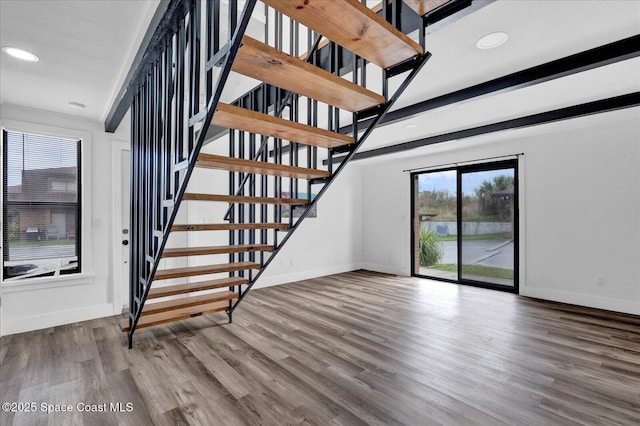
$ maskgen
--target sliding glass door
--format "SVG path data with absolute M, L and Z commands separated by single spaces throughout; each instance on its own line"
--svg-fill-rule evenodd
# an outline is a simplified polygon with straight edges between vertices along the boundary
M 417 173 L 413 174 L 413 229 L 414 275 L 513 291 L 517 291 L 517 165 L 514 160 L 496 163 L 468 166 L 451 169 Z
M 455 170 L 447 170 L 414 175 L 414 272 L 414 274 L 456 280 L 458 276 L 457 207 L 457 174 Z
M 515 168 L 509 167 L 499 169 L 475 171 L 461 171 L 461 190 L 462 194 L 461 219 L 462 226 L 461 239 L 461 279 L 476 281 L 513 287 L 515 259 L 514 252 L 514 208 Z

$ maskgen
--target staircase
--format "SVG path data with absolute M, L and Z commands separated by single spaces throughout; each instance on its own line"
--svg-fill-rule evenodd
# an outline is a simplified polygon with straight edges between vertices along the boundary
M 131 347 L 137 329 L 222 311 L 231 323 L 233 312 L 277 254 L 429 58 L 423 47 L 398 30 L 400 0 L 391 0 L 386 8 L 379 5 L 380 15 L 357 0 L 264 0 L 264 36 L 260 39 L 246 35 L 257 0 L 246 0 L 241 11 L 236 0 L 174 1 L 175 33 L 167 34 L 157 59 L 148 69 L 132 103 L 131 240 L 130 313 L 121 326 Z M 190 203 L 222 204 L 224 214 L 210 223 L 189 223 L 188 215 L 179 214 L 180 207 Z M 232 72 L 263 82 L 234 102 L 222 103 L 222 94 Z M 204 146 L 207 131 L 211 125 L 230 129 L 226 146 L 220 140 Z M 221 245 L 180 245 L 173 240 L 186 233 L 193 239 Z M 209 182 L 210 192 L 191 191 L 189 183 L 193 180 Z M 350 135 L 338 133 L 341 124 L 352 126 Z M 346 154 L 346 159 L 334 165 L 333 154 Z M 396 90 L 390 94 L 389 81 L 397 78 Z M 170 262 L 183 262 L 181 267 L 161 267 Z M 419 7 L 420 1 L 411 1 L 408 6 Z

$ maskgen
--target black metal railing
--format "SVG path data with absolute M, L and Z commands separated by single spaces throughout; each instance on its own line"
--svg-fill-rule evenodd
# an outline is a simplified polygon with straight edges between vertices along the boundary
M 173 7 L 173 19 L 177 24 L 174 32 L 167 34 L 155 61 L 151 63 L 140 82 L 131 107 L 132 126 L 131 137 L 131 237 L 129 344 L 131 348 L 133 335 L 184 193 L 212 118 L 257 0 L 245 0 L 243 10 L 239 10 L 237 0 L 222 2 L 218 0 L 194 1 L 178 1 L 182 7 Z M 227 23 L 221 22 L 221 8 L 226 12 Z M 205 97 L 201 96 L 201 82 L 205 85 Z M 216 66 L 220 67 L 217 77 L 213 74 Z M 222 36 L 226 28 L 227 38 Z M 204 52 L 205 62 L 201 57 Z

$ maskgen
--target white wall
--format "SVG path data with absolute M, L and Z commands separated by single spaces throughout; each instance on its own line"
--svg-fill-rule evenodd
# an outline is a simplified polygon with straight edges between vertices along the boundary
M 82 213 L 82 273 L 78 275 L 30 279 L 23 282 L 3 283 L 1 293 L 2 299 L 1 326 L 0 331 L 2 335 L 37 329 L 94 318 L 113 315 L 112 259 L 112 162 L 112 140 L 129 140 L 128 123 L 124 122 L 116 134 L 104 133 L 102 123 L 68 116 L 10 106 L 5 104 L 0 108 L 0 125 L 11 129 L 37 133 L 82 138 L 82 182 L 83 186 Z M 95 226 L 95 220 L 100 221 L 100 227 Z
M 428 166 L 524 152 L 521 162 L 521 294 L 529 296 L 631 313 L 640 313 L 640 110 L 636 109 L 573 120 L 570 127 L 566 122 L 468 139 L 413 151 L 406 158 L 351 163 L 319 203 L 318 218 L 309 218 L 304 222 L 256 285 L 262 287 L 362 268 L 402 275 L 410 275 L 410 210 L 409 175 L 404 169 Z M 4 105 L 0 109 L 0 124 L 29 131 L 81 137 L 83 141 L 84 220 L 83 273 L 77 279 L 67 278 L 33 280 L 26 284 L 2 287 L 1 335 L 113 315 L 112 248 L 120 240 L 112 228 L 112 140 L 128 141 L 128 123 L 124 121 L 116 135 L 102 132 L 102 123 Z M 189 222 L 219 221 L 224 211 L 224 204 L 194 203 L 183 213 Z M 196 174 L 190 191 L 212 192 L 212 181 L 209 174 Z M 220 244 L 201 233 L 189 233 L 189 245 Z M 605 277 L 606 286 L 598 286 L 598 277 Z M 217 148 L 212 143 L 204 149 L 214 153 Z M 94 219 L 100 219 L 101 227 L 92 227 Z
M 332 185 L 319 202 L 317 218 L 306 218 L 257 282 L 254 288 L 258 288 L 358 269 L 360 265 L 360 257 L 361 185 L 359 168 L 354 164 L 350 164 Z M 196 169 L 189 184 L 188 192 L 220 193 L 225 195 L 228 191 L 228 173 L 221 171 Z M 221 222 L 227 208 L 227 203 L 189 202 L 187 215 L 190 223 L 202 223 Z M 194 232 L 189 234 L 189 245 L 195 246 L 202 245 L 228 244 L 226 232 Z M 204 146 L 203 152 L 214 154 L 223 154 L 228 142 L 223 138 Z M 227 261 L 225 256 L 201 256 L 190 259 L 190 265 L 199 265 L 214 259 L 221 263 Z M 279 239 L 284 237 L 285 233 L 279 233 Z
M 403 275 L 410 275 L 410 186 L 408 169 L 475 160 L 488 157 L 524 153 L 520 160 L 521 273 L 519 290 L 522 295 L 640 315 L 640 109 L 634 108 L 565 122 L 477 137 L 412 151 L 409 157 L 392 160 L 375 160 L 362 163 L 362 264 L 366 269 Z M 603 277 L 607 283 L 603 286 L 598 285 L 598 277 Z
M 335 181 L 318 203 L 318 218 L 307 218 L 282 249 L 274 261 L 258 281 L 255 288 L 279 284 L 360 269 L 361 239 L 361 176 L 359 167 L 354 164 L 348 164 L 343 172 Z
M 2 105 L 0 112 L 0 124 L 9 128 L 31 132 L 81 138 L 83 142 L 83 222 L 82 271 L 81 275 L 31 279 L 23 282 L 3 283 L 1 290 L 0 334 L 5 335 L 112 315 L 120 303 L 114 304 L 114 274 L 119 274 L 119 259 L 113 259 L 114 245 L 120 242 L 120 231 L 113 229 L 113 141 L 129 141 L 129 121 L 125 119 L 115 134 L 104 133 L 102 123 L 78 118 L 6 105 Z M 256 285 L 256 288 L 352 270 L 359 269 L 361 204 L 360 191 L 360 172 L 356 166 L 350 165 L 318 204 L 318 218 L 309 218 L 304 222 Z M 226 208 L 226 203 L 204 203 L 191 202 L 183 204 L 175 223 L 194 223 L 221 222 Z M 226 172 L 196 170 L 189 188 L 189 192 L 227 193 Z M 227 244 L 227 232 L 194 232 L 190 233 L 176 233 L 170 237 L 168 247 Z M 208 262 L 224 263 L 227 256 L 201 256 L 187 259 L 181 258 L 163 260 L 159 268 L 168 268 L 202 264 Z M 204 147 L 205 152 L 214 153 L 227 145 L 224 141 L 217 141 Z M 164 285 L 176 284 L 177 280 L 168 280 Z M 96 219 L 102 224 L 95 228 Z

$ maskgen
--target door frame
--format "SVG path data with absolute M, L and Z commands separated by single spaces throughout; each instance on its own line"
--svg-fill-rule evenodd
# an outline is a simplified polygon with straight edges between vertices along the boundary
M 499 161 L 481 162 L 453 167 L 448 167 L 412 172 L 410 180 L 411 184 L 411 218 L 410 222 L 411 272 L 411 276 L 459 284 L 463 284 L 478 287 L 492 289 L 520 294 L 520 280 L 522 272 L 520 266 L 521 255 L 520 250 L 521 232 L 520 221 L 520 189 L 522 188 L 519 173 L 520 162 L 518 158 Z M 462 227 L 462 197 L 460 197 L 463 173 L 482 171 L 488 171 L 508 167 L 513 167 L 515 180 L 513 205 L 514 209 L 514 273 L 513 286 L 508 286 L 466 279 L 462 278 L 461 266 L 462 236 L 460 231 Z M 417 182 L 416 177 L 421 174 L 435 172 L 451 171 L 456 170 L 457 224 L 458 231 L 457 242 L 457 250 L 458 266 L 457 279 L 421 275 L 415 266 L 416 255 L 415 214 L 415 194 Z
M 112 204 L 113 208 L 112 223 L 113 234 L 112 239 L 112 260 L 113 304 L 113 311 L 114 315 L 121 315 L 124 304 L 122 303 L 123 291 L 122 268 L 121 260 L 122 256 L 122 233 L 121 231 L 124 227 L 129 228 L 129 224 L 122 224 L 122 207 L 120 190 L 123 182 L 123 174 L 130 174 L 128 166 L 124 171 L 121 162 L 121 155 L 123 151 L 130 151 L 130 143 L 118 140 L 113 140 L 112 157 L 112 169 L 113 173 L 112 186 Z

